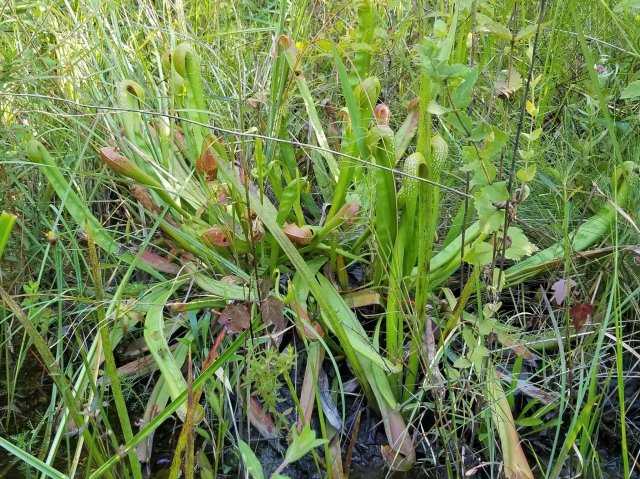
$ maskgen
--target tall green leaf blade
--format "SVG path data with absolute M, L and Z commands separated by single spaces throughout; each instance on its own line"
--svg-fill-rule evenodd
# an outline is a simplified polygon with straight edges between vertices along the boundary
M 0 258 L 1 258 L 9 238 L 14 226 L 16 218 L 15 215 L 3 211 L 0 217 Z
M 1 437 L 0 438 L 0 446 L 23 462 L 49 477 L 53 479 L 67 479 L 69 477 L 62 473 L 38 459 L 38 458 L 12 444 L 12 443 Z

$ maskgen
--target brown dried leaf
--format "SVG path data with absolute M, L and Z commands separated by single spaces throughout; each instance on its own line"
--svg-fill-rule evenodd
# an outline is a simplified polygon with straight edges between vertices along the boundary
M 145 186 L 140 184 L 134 183 L 129 185 L 129 189 L 134 197 L 140 202 L 144 208 L 151 212 L 159 215 L 162 211 L 160 207 L 155 202 L 150 194 L 147 190 Z
M 241 303 L 235 303 L 227 306 L 220 314 L 217 321 L 222 325 L 227 332 L 232 333 L 238 333 L 248 329 L 250 325 L 250 314 L 246 305 Z
M 250 97 L 249 99 L 248 97 L 245 101 L 249 106 L 255 109 L 260 109 L 261 105 L 261 101 L 256 98 Z
M 275 297 L 269 297 L 260 303 L 260 311 L 262 319 L 265 324 L 273 324 L 275 333 L 282 331 L 285 326 L 285 321 L 283 313 L 284 309 L 284 305 L 281 300 Z
M 251 226 L 248 239 L 255 242 L 260 241 L 264 236 L 265 231 L 264 226 L 260 218 L 256 217 L 251 219 Z
M 555 301 L 557 305 L 561 306 L 569 295 L 572 288 L 577 286 L 577 283 L 572 279 L 568 281 L 565 279 L 561 279 L 553 284 L 551 287 L 554 293 L 552 297 Z
M 261 436 L 267 439 L 272 439 L 277 437 L 275 423 L 270 414 L 263 409 L 257 399 L 251 395 L 249 403 L 249 408 L 247 408 L 247 414 L 250 424 L 258 430 Z
M 301 245 L 306 245 L 310 243 L 313 238 L 313 234 L 311 230 L 306 228 L 302 228 L 294 224 L 286 224 L 283 229 L 285 234 L 293 243 Z
M 509 100 L 515 92 L 523 86 L 521 75 L 517 71 L 512 69 L 511 71 L 505 70 L 502 71 L 499 76 L 500 79 L 494 83 L 494 89 L 498 97 Z
M 259 290 L 261 299 L 267 299 L 270 291 L 274 286 L 274 281 L 269 275 L 260 279 L 258 283 Z
M 571 307 L 570 312 L 570 316 L 573 322 L 576 332 L 582 332 L 585 326 L 589 323 L 590 319 L 595 312 L 594 306 L 589 303 L 577 303 Z

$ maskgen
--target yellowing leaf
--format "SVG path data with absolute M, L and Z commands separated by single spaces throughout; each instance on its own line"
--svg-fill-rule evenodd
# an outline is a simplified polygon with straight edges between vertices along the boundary
M 539 250 L 537 246 L 530 242 L 521 229 L 515 227 L 511 227 L 508 229 L 507 240 L 507 246 L 505 253 L 505 258 L 520 261 L 523 257 L 528 256 Z
M 538 113 L 538 108 L 529 100 L 527 100 L 526 105 L 526 109 L 529 114 L 533 117 L 535 117 Z
M 533 164 L 525 168 L 518 170 L 517 175 L 518 180 L 522 183 L 530 182 L 535 176 L 537 169 L 537 165 Z
M 473 246 L 470 250 L 466 252 L 463 258 L 468 263 L 480 266 L 483 266 L 491 263 L 493 259 L 493 245 L 485 242 L 481 242 L 473 245 Z
M 318 47 L 327 52 L 331 52 L 332 51 L 331 46 L 331 42 L 328 42 L 330 41 L 323 39 L 321 39 L 317 41 L 317 43 Z

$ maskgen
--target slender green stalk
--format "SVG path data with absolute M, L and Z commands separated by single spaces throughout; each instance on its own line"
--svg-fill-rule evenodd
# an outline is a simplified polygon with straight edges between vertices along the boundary
M 122 390 L 113 353 L 113 347 L 110 340 L 110 335 L 108 329 L 108 323 L 105 319 L 104 309 L 103 305 L 104 297 L 100 267 L 95 245 L 92 236 L 92 232 L 88 224 L 86 226 L 88 240 L 89 262 L 96 297 L 97 305 L 96 313 L 98 330 L 102 341 L 103 351 L 106 368 L 106 376 L 108 377 L 115 405 L 123 432 L 125 440 L 129 440 L 134 436 L 129 418 L 129 414 Z M 134 479 L 142 479 L 142 472 L 136 455 L 133 451 L 129 453 L 130 469 Z

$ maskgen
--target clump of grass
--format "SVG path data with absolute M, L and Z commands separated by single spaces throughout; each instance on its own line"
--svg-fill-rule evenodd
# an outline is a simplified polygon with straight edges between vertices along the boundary
M 3 97 L 7 119 L 28 118 L 32 132 L 14 140 L 36 168 L 22 161 L 10 167 L 39 178 L 46 187 L 31 202 L 58 205 L 43 217 L 52 233 L 42 252 L 38 288 L 22 300 L 2 291 L 3 300 L 27 336 L 16 363 L 18 367 L 32 343 L 55 382 L 47 415 L 63 414 L 57 428 L 49 421 L 37 458 L 3 439 L 2 446 L 31 467 L 50 477 L 71 416 L 81 436 L 60 468 L 92 477 L 143 476 L 138 460 L 151 461 L 154 432 L 176 412 L 183 425 L 170 474 L 194 476 L 197 444 L 214 450 L 212 475 L 241 461 L 251 475 L 261 478 L 245 423 L 271 441 L 290 426 L 276 408 L 278 383 L 287 382 L 299 421 L 279 472 L 309 452 L 321 474 L 341 476 L 343 467 L 332 469 L 350 431 L 340 429 L 317 384 L 322 367 L 334 369 L 338 385 L 355 376 L 369 407 L 379 414 L 388 442 L 380 451 L 391 469 L 410 470 L 418 458 L 444 466 L 452 477 L 466 472 L 461 450 L 477 452 L 491 475 L 552 477 L 598 456 L 597 440 L 603 411 L 600 400 L 615 373 L 623 468 L 628 476 L 631 468 L 625 383 L 625 337 L 636 312 L 637 276 L 627 274 L 637 237 L 634 190 L 638 141 L 619 134 L 637 123 L 628 97 L 630 61 L 623 55 L 611 59 L 625 72 L 614 81 L 593 69 L 595 49 L 634 55 L 631 5 L 616 6 L 618 17 L 607 6 L 495 4 L 442 4 L 430 16 L 410 5 L 380 6 L 365 0 L 339 14 L 347 23 L 315 21 L 342 5 L 281 5 L 261 16 L 251 3 L 230 12 L 222 5 L 188 5 L 165 11 L 143 2 L 138 12 L 119 5 L 74 5 L 44 13 L 14 8 L 15 31 L 2 37 L 8 68 L 26 76 L 36 65 L 41 75 L 20 86 L 11 81 Z M 113 349 L 144 337 L 153 385 L 138 433 L 126 403 Z M 581 155 L 601 156 L 610 149 L 616 157 L 600 163 L 614 175 L 592 187 L 593 174 L 575 159 Z M 289 378 L 291 342 L 305 347 L 308 360 L 302 385 Z M 560 274 L 571 295 L 553 299 L 533 280 Z M 66 341 L 64 303 L 76 301 L 72 326 L 89 341 Z M 582 76 L 572 90 L 558 51 L 580 60 L 570 67 Z M 593 279 L 579 261 L 594 259 L 614 273 Z M 527 440 L 550 435 L 550 454 L 535 454 Z M 15 55 L 35 24 L 43 26 L 24 55 Z M 58 28 L 80 31 L 80 43 L 71 48 Z M 599 359 L 604 351 L 613 351 L 604 382 Z M 583 24 L 595 15 L 613 19 L 610 25 Z M 44 318 L 37 294 L 53 298 Z M 203 15 L 216 19 L 215 33 L 201 26 Z M 346 395 L 342 391 L 331 400 L 346 411 Z M 17 333 L 5 331 L 5 357 Z M 114 434 L 109 412 L 115 410 L 121 433 Z M 355 286 L 349 274 L 355 267 L 365 272 Z M 434 450 L 426 437 L 443 447 L 422 459 L 422 450 Z M 272 35 L 271 56 L 260 43 Z M 592 313 L 581 323 L 575 308 Z M 224 446 L 240 444 L 240 458 Z M 42 328 L 33 327 L 32 317 L 43 317 Z M 56 322 L 57 338 L 46 332 Z

